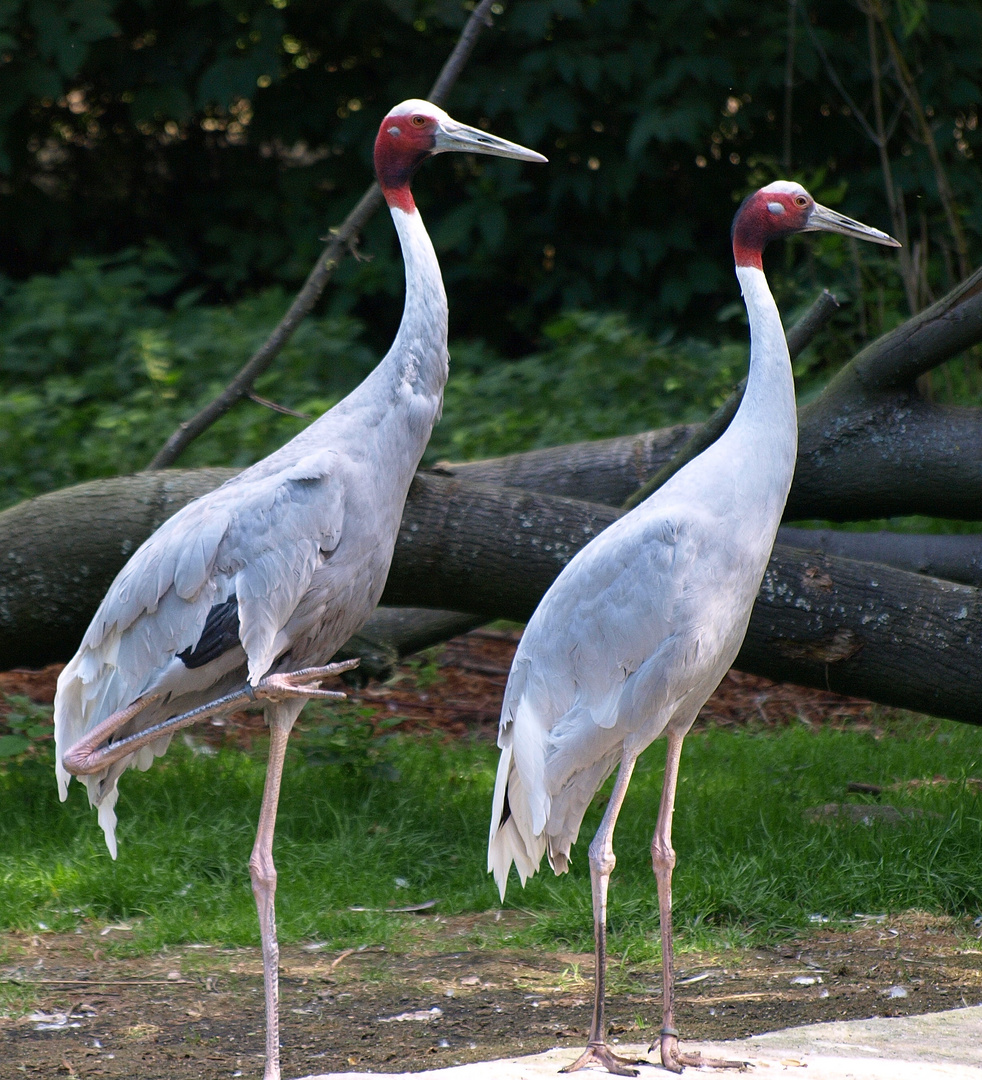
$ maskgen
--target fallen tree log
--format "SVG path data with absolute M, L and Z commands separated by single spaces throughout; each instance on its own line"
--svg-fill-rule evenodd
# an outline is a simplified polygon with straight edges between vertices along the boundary
M 972 723 L 982 722 L 982 671 L 977 644 L 982 637 L 982 590 L 860 561 L 800 551 L 780 545 L 775 549 L 737 667 L 760 675 L 835 690 Z M 578 500 L 463 482 L 456 478 L 419 474 L 412 485 L 383 602 L 389 606 L 440 608 L 438 636 L 496 617 L 526 620 L 558 572 L 575 553 L 619 515 L 618 509 Z M 80 613 L 79 589 L 88 584 L 98 601 L 112 576 L 109 558 L 75 560 L 71 541 L 91 534 L 91 512 L 87 527 L 53 538 L 69 555 L 43 575 L 12 590 L 10 574 L 0 586 L 0 649 L 22 651 L 30 638 L 38 648 L 58 633 L 67 644 L 72 624 L 80 636 L 92 612 Z M 100 483 L 98 501 L 79 488 L 33 500 L 35 522 L 38 503 L 54 522 L 65 521 L 59 503 L 67 495 L 82 507 L 113 506 L 112 486 L 140 484 L 142 515 L 116 516 L 113 553 L 117 570 L 139 539 L 138 530 L 150 531 L 164 506 L 201 493 L 229 474 L 222 469 L 145 475 Z M 430 640 L 434 631 L 410 626 L 417 641 Z M 452 614 L 459 606 L 471 610 L 472 617 Z M 13 626 L 4 620 L 17 611 Z
M 982 503 L 982 410 L 938 405 L 919 396 L 916 378 L 982 340 L 982 273 L 981 269 L 938 302 L 866 347 L 837 373 L 822 393 L 799 410 L 799 448 L 795 475 L 784 520 L 816 519 L 845 521 L 918 514 L 967 520 L 978 520 Z M 696 447 L 699 425 L 683 425 L 657 431 L 462 464 L 440 463 L 441 473 L 476 482 L 506 484 L 619 506 L 671 463 L 675 454 L 687 446 Z
M 828 529 L 809 529 L 781 526 L 778 535 L 778 542 L 790 547 L 873 563 L 969 585 L 982 586 L 982 533 L 947 535 L 923 534 L 904 534 L 886 531 L 851 532 Z
M 576 550 L 614 519 L 626 496 L 676 456 L 692 453 L 694 425 L 639 435 L 419 473 L 412 487 L 385 595 L 392 605 L 445 608 L 442 616 L 379 631 L 379 663 L 384 665 L 397 640 L 419 643 L 484 617 L 527 618 L 542 592 Z M 919 398 L 914 381 L 920 374 L 982 338 L 982 270 L 931 308 L 866 348 L 837 375 L 819 397 L 800 411 L 801 449 L 786 516 L 842 520 L 918 512 L 938 516 L 977 518 L 982 490 L 982 412 L 941 407 Z M 231 470 L 159 473 L 90 484 L 40 497 L 0 515 L 0 664 L 35 664 L 70 655 L 110 580 L 134 548 L 171 512 L 232 474 Z M 842 574 L 841 593 L 817 626 L 818 610 L 796 563 L 782 563 L 775 554 L 775 596 L 793 597 L 792 612 L 785 613 L 788 648 L 836 640 L 836 633 L 859 634 L 860 647 L 833 670 L 851 692 L 969 720 L 975 713 L 979 666 L 974 657 L 974 593 L 956 593 L 961 586 L 915 574 L 890 578 L 892 592 L 872 583 L 875 567 Z M 859 591 L 862 577 L 910 655 L 935 657 L 922 687 L 876 673 L 896 671 L 887 641 L 853 627 L 846 616 L 856 611 L 866 628 L 872 618 Z M 771 661 L 750 650 L 739 663 L 751 670 L 812 684 L 818 677 L 805 649 L 789 660 L 769 634 Z M 962 537 L 935 538 L 930 569 L 951 568 L 957 557 L 977 567 L 980 560 Z M 891 561 L 911 567 L 923 564 L 922 537 L 892 539 Z M 945 610 L 952 620 L 945 633 L 932 631 L 933 653 L 918 622 L 921 603 L 925 613 Z M 887 558 L 884 544 L 853 537 L 850 556 Z M 961 686 L 943 689 L 949 663 L 955 663 Z M 352 647 L 370 653 L 371 627 L 366 639 Z M 952 595 L 966 604 L 946 609 Z M 846 622 L 830 630 L 827 624 L 838 616 Z M 474 614 L 453 615 L 462 606 Z

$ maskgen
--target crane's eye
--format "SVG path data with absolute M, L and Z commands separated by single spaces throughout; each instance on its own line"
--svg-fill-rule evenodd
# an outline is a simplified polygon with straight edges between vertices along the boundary
M 797 195 L 794 199 L 795 205 L 801 208 L 805 208 L 808 204 L 808 200 L 806 196 L 802 195 Z
M 421 128 L 425 126 L 427 122 L 425 117 L 417 114 L 412 117 L 411 122 L 413 126 L 417 128 Z

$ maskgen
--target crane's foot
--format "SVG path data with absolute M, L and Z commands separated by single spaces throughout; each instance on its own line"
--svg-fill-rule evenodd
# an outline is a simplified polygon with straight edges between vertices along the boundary
M 687 1052 L 679 1050 L 677 1033 L 663 1030 L 660 1040 L 661 1061 L 664 1068 L 675 1073 L 682 1073 L 684 1066 L 712 1068 L 731 1068 L 741 1070 L 748 1068 L 749 1063 L 742 1060 L 731 1060 L 719 1058 L 707 1057 L 698 1052 Z M 654 1044 L 649 1048 L 649 1052 L 653 1052 L 655 1048 Z
M 146 695 L 108 717 L 68 750 L 63 758 L 64 767 L 70 774 L 78 776 L 96 773 L 153 741 L 213 716 L 228 712 L 257 700 L 293 697 L 312 697 L 342 700 L 346 698 L 346 693 L 319 689 L 323 679 L 356 667 L 360 661 L 356 658 L 332 664 L 265 676 L 255 688 L 248 686 L 184 713 L 176 715 L 126 737 L 102 746 L 114 733 L 161 697 L 159 693 Z
M 254 689 L 253 693 L 257 699 L 275 699 L 293 697 L 312 697 L 342 700 L 346 698 L 345 692 L 320 689 L 320 683 L 323 679 L 352 669 L 358 666 L 360 660 L 356 658 L 319 667 L 306 668 L 293 672 L 272 674 L 263 678 Z
M 592 1065 L 597 1065 L 616 1075 L 636 1077 L 640 1074 L 633 1066 L 650 1063 L 642 1059 L 628 1059 L 613 1053 L 604 1042 L 590 1042 L 577 1060 L 558 1071 L 562 1073 L 570 1073 Z

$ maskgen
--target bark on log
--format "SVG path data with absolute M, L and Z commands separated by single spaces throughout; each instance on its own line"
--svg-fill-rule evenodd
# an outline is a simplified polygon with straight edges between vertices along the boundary
M 472 482 L 532 490 L 614 506 L 621 506 L 629 495 L 670 461 L 686 442 L 702 428 L 701 424 L 684 424 L 638 434 L 535 450 L 508 456 L 463 463 L 440 462 L 430 472 Z
M 782 526 L 778 534 L 778 542 L 790 547 L 862 561 L 882 564 L 910 572 L 960 583 L 982 587 L 982 534 L 951 535 L 903 534 L 884 531 L 868 532 L 845 532 L 828 529 L 806 529 Z
M 756 601 L 748 633 L 734 666 L 743 671 L 866 698 L 874 701 L 978 725 L 982 723 L 982 666 L 978 660 L 982 637 L 982 590 L 876 564 L 805 552 L 777 544 Z
M 982 593 L 979 589 L 847 559 L 812 554 L 777 547 L 737 666 L 760 675 L 831 688 L 972 723 L 982 722 L 982 674 L 978 646 L 982 631 Z M 481 621 L 498 616 L 525 621 L 556 574 L 575 552 L 619 515 L 617 509 L 583 501 L 466 483 L 454 478 L 419 474 L 411 489 L 384 598 L 387 605 L 471 609 Z M 80 486 L 17 506 L 15 520 L 31 524 L 23 546 L 5 561 L 0 588 L 0 648 L 22 650 L 28 638 L 48 645 L 58 637 L 73 650 L 108 582 L 133 548 L 180 499 L 198 495 L 230 473 L 226 470 L 156 474 Z M 27 555 L 37 556 L 39 506 L 57 532 L 48 537 L 60 556 L 48 571 L 19 572 Z M 123 515 L 111 489 L 126 490 L 136 484 L 142 492 L 137 511 Z M 86 515 L 86 527 L 63 511 L 66 498 Z M 102 523 L 95 522 L 91 508 L 101 502 L 106 513 Z M 89 545 L 112 529 L 113 545 Z M 92 605 L 84 611 L 80 591 L 88 586 Z
M 385 679 L 391 675 L 396 664 L 402 658 L 465 633 L 483 624 L 486 620 L 480 617 L 457 612 L 413 607 L 387 607 L 379 606 L 365 625 L 337 653 L 335 659 L 340 660 L 359 658 L 359 667 L 344 675 L 346 682 L 363 686 L 370 678 Z
M 800 414 L 799 455 L 784 520 L 819 519 L 845 521 L 918 514 L 966 520 L 979 519 L 982 505 L 982 409 L 935 406 L 907 392 L 885 395 L 846 415 L 803 410 Z M 454 465 L 442 463 L 437 470 L 443 475 L 481 483 L 501 483 L 612 505 L 622 505 L 635 488 L 661 469 L 696 428 L 686 425 L 636 435 L 534 451 L 507 457 Z
M 915 378 L 982 340 L 982 273 L 981 269 L 941 300 L 865 348 L 833 378 L 821 395 L 799 410 L 799 454 L 785 520 L 820 519 L 843 521 L 915 514 L 973 520 L 979 519 L 982 502 L 982 410 L 936 406 L 918 396 Z M 479 482 L 501 483 L 619 506 L 671 461 L 675 453 L 699 431 L 699 425 L 686 425 L 640 434 L 459 465 L 440 465 L 444 474 Z

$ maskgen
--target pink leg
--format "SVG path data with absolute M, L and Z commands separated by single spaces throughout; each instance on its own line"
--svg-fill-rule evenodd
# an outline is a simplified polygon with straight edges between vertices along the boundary
M 647 1062 L 627 1059 L 613 1053 L 606 1044 L 604 1014 L 606 950 L 606 914 L 609 879 L 616 862 L 611 843 L 617 817 L 626 794 L 637 756 L 625 756 L 621 762 L 616 781 L 601 824 L 589 848 L 595 931 L 595 994 L 593 1015 L 587 1047 L 577 1060 L 559 1071 L 564 1073 L 573 1072 L 590 1065 L 598 1065 L 617 1075 L 638 1076 L 638 1071 L 630 1066 Z
M 274 902 L 277 880 L 272 850 L 276 816 L 286 749 L 289 735 L 296 718 L 303 706 L 303 701 L 285 703 L 271 702 L 266 708 L 266 716 L 270 731 L 269 759 L 256 837 L 249 865 L 260 926 L 263 960 L 266 1019 L 266 1059 L 264 1080 L 280 1080 L 278 1001 L 278 950 Z
M 662 1066 L 672 1072 L 681 1073 L 685 1065 L 721 1068 L 744 1068 L 745 1062 L 720 1059 L 704 1058 L 701 1054 L 679 1051 L 674 1015 L 674 966 L 671 882 L 676 856 L 671 844 L 671 835 L 679 764 L 684 736 L 670 731 L 667 735 L 667 752 L 662 794 L 656 827 L 651 846 L 652 862 L 658 888 L 661 938 L 663 961 L 663 1021 L 660 1040 Z
M 66 751 L 62 762 L 66 770 L 75 776 L 97 773 L 165 734 L 171 734 L 202 720 L 249 704 L 257 700 L 278 700 L 282 698 L 315 697 L 342 700 L 346 695 L 342 692 L 319 689 L 320 679 L 355 668 L 359 661 L 355 659 L 316 668 L 309 668 L 294 672 L 266 676 L 255 689 L 247 687 L 142 730 L 105 746 L 100 746 L 113 734 L 159 698 L 160 694 L 148 694 L 113 714 L 89 731 L 85 737 Z

